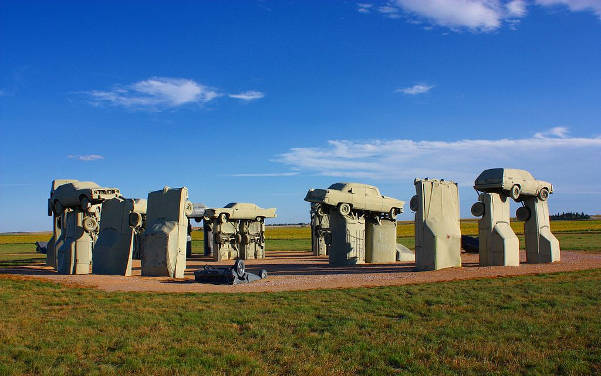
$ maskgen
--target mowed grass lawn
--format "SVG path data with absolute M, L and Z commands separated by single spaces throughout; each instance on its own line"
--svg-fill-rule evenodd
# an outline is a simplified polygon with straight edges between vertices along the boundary
M 23 374 L 143 374 L 185 375 L 190 374 L 274 375 L 285 374 L 321 375 L 344 374 L 380 375 L 409 373 L 428 374 L 601 374 L 601 273 L 601 269 L 581 272 L 372 288 L 241 294 L 173 294 L 108 292 L 0 275 L 0 375 Z M 0 236 L 0 265 L 9 266 L 44 260 L 44 255 L 35 254 L 33 241 L 49 239 L 48 233 Z M 564 248 L 601 250 L 599 221 L 562 224 L 563 230 L 554 229 Z M 278 228 L 268 228 L 267 248 L 277 250 L 310 250 L 308 228 Z M 414 239 L 404 233 L 411 224 L 400 224 L 399 240 L 411 247 Z M 194 232 L 195 252 L 202 250 L 201 232 Z M 461 224 L 466 232 L 472 223 Z
M 404 373 L 439 374 L 601 374 L 601 270 L 569 273 L 373 288 L 274 293 L 222 294 L 174 294 L 105 292 L 36 281 L 0 277 L 0 374 L 157 374 L 172 375 L 205 374 L 260 375 L 298 374 L 311 375 L 354 374 L 377 375 Z

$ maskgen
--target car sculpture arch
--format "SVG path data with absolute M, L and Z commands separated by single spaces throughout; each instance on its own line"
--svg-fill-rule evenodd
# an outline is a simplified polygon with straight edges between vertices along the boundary
M 498 168 L 484 170 L 476 179 L 474 185 L 475 189 L 482 192 L 503 194 L 510 197 L 516 201 L 521 201 L 523 195 L 530 196 L 536 196 L 542 201 L 547 201 L 549 194 L 553 194 L 553 187 L 551 183 L 541 180 L 537 180 L 527 171 L 518 169 Z
M 359 183 L 336 183 L 325 189 L 310 189 L 305 197 L 305 201 L 329 205 L 337 208 L 340 214 L 345 216 L 350 214 L 352 210 L 357 210 L 381 213 L 388 213 L 391 218 L 395 218 L 399 214 L 403 212 L 404 202 L 381 194 L 377 187 L 370 185 Z

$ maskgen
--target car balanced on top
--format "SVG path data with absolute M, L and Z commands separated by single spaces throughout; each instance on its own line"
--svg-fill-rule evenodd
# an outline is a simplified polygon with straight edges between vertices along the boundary
M 328 205 L 337 208 L 339 213 L 344 216 L 349 215 L 352 210 L 380 213 L 387 213 L 391 219 L 395 219 L 397 215 L 403 212 L 404 201 L 385 196 L 380 193 L 377 187 L 365 184 L 357 183 L 336 183 L 331 185 L 328 189 L 310 189 L 307 194 L 304 200 L 310 202 Z
M 492 193 L 500 193 L 512 198 L 516 201 L 521 201 L 521 196 L 536 196 L 542 201 L 546 201 L 551 193 L 553 193 L 553 187 L 551 183 L 544 181 L 535 179 L 528 171 L 516 169 L 500 168 L 486 169 L 475 179 L 474 187 L 477 191 Z

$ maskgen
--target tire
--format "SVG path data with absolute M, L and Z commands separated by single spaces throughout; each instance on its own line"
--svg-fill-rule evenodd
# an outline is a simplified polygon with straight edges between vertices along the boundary
M 390 217 L 391 220 L 395 220 L 397 215 L 399 214 L 399 210 L 398 212 L 397 208 L 391 208 L 388 213 Z
M 320 216 L 322 216 L 326 214 L 322 205 L 318 205 L 316 211 L 316 213 Z
M 260 278 L 263 279 L 267 278 L 267 271 L 264 269 L 262 269 L 259 274 Z
M 86 232 L 94 232 L 98 227 L 98 223 L 95 218 L 91 217 L 85 217 L 82 222 L 82 226 Z
M 136 228 L 142 225 L 142 216 L 140 213 L 132 212 L 129 215 L 129 225 Z
M 339 212 L 341 215 L 346 216 L 350 214 L 351 212 L 351 208 L 350 204 L 346 203 L 340 203 L 338 207 Z
M 256 217 L 255 220 L 258 222 L 262 222 L 264 219 L 265 218 L 258 216 L 260 217 Z
M 221 213 L 219 216 L 219 221 L 222 223 L 226 223 L 228 220 L 228 215 L 224 213 Z
M 235 273 L 237 274 L 239 278 L 243 278 L 245 273 L 245 265 L 243 260 L 239 259 L 235 261 L 234 268 Z
M 85 196 L 81 196 L 80 199 L 80 204 L 81 208 L 85 211 L 89 211 L 89 210 L 91 207 L 92 206 L 90 200 Z
M 472 205 L 471 210 L 472 215 L 476 217 L 480 217 L 484 215 L 485 211 L 485 205 L 481 202 L 477 202 Z
M 410 203 L 410 209 L 415 212 L 417 212 L 419 208 L 419 197 L 416 195 L 415 195 L 411 198 Z
M 549 191 L 547 188 L 543 188 L 539 191 L 538 196 L 538 197 L 541 201 L 545 201 L 548 199 L 549 195 Z
M 190 216 L 193 212 L 193 205 L 192 203 L 188 201 L 185 205 L 184 212 L 186 216 Z
M 516 212 L 516 216 L 518 220 L 522 221 L 526 221 L 529 219 L 530 219 L 531 214 L 529 208 L 527 207 L 521 206 L 523 207 L 518 208 Z
M 516 184 L 517 185 L 513 185 L 510 191 L 510 196 L 513 200 L 517 201 L 518 200 L 520 196 L 521 190 L 520 186 Z

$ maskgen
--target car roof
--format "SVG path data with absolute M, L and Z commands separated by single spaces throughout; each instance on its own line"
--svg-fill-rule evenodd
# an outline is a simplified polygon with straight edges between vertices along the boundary
M 251 203 L 242 203 L 234 202 L 233 203 L 229 203 L 223 207 L 225 208 L 244 207 L 251 208 L 257 208 L 259 207 L 255 204 Z
M 370 185 L 361 183 L 347 182 L 341 182 L 339 183 L 335 183 L 331 185 L 328 189 L 343 190 L 348 190 L 354 188 L 373 188 L 377 190 L 377 187 Z

